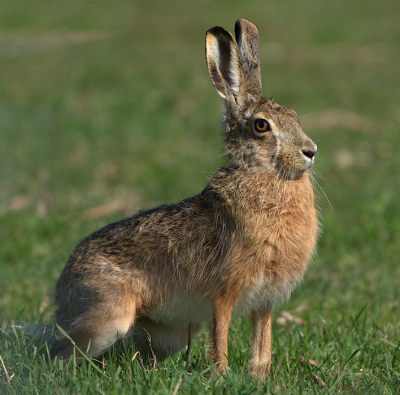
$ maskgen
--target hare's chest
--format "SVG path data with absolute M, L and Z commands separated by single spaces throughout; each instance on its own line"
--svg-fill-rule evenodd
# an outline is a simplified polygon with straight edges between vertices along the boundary
M 234 314 L 241 315 L 245 314 L 250 311 L 256 310 L 264 306 L 268 305 L 271 295 L 271 287 L 269 282 L 265 278 L 261 278 L 254 281 L 245 288 L 240 297 L 234 309 Z
M 278 238 L 276 243 L 266 243 L 269 247 L 264 250 L 253 263 L 253 267 L 258 267 L 257 274 L 250 277 L 246 280 L 242 291 L 234 310 L 236 314 L 244 314 L 265 307 L 270 304 L 273 304 L 282 298 L 288 298 L 298 283 L 302 280 L 311 254 L 311 249 L 305 252 L 302 243 L 287 243 L 287 239 L 283 242 Z
M 235 306 L 234 310 L 234 314 L 238 315 L 242 315 L 255 310 L 265 307 L 270 304 L 274 304 L 279 299 L 284 296 L 289 296 L 295 286 L 295 283 L 287 282 L 289 283 L 276 283 L 266 276 L 260 276 L 260 278 L 252 280 L 244 289 Z

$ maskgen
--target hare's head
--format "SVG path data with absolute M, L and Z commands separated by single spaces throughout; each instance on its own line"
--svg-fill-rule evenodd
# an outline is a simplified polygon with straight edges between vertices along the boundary
M 260 69 L 258 39 L 258 31 L 256 25 L 243 18 L 236 22 L 235 29 L 236 39 L 228 32 L 220 27 L 215 27 L 206 32 L 206 58 L 211 79 L 215 89 L 224 100 L 226 106 L 225 119 L 225 150 L 229 161 L 229 165 L 233 167 L 273 173 L 280 177 L 287 179 L 296 179 L 302 176 L 313 164 L 317 146 L 302 130 L 295 112 L 278 104 L 273 100 L 263 98 Z

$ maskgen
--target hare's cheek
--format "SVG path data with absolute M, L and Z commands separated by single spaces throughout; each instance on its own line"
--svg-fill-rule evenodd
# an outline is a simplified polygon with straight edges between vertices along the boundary
M 271 134 L 267 135 L 263 137 L 262 145 L 262 149 L 264 153 L 264 156 L 268 157 L 271 161 L 276 161 L 276 158 L 279 157 L 280 151 L 280 145 L 279 141 L 277 137 L 271 133 Z
M 282 153 L 278 153 L 278 154 L 275 158 L 275 168 L 279 176 L 283 177 L 281 178 L 286 178 L 285 175 L 287 172 L 287 160 L 283 154 Z

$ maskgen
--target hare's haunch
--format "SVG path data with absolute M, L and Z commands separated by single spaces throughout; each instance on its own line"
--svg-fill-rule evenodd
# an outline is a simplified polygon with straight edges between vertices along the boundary
M 93 357 L 103 353 L 120 338 L 133 342 L 136 348 L 154 358 L 161 359 L 184 348 L 205 324 L 211 321 L 211 358 L 221 372 L 227 367 L 228 331 L 232 314 L 252 313 L 253 341 L 250 369 L 251 375 L 266 378 L 271 364 L 271 316 L 274 303 L 283 296 L 288 297 L 295 286 L 302 278 L 315 249 L 318 227 L 313 191 L 308 172 L 313 164 L 317 147 L 301 129 L 295 112 L 263 97 L 260 72 L 257 26 L 244 18 L 237 21 L 235 28 L 236 38 L 220 27 L 215 27 L 206 32 L 206 59 L 213 86 L 225 103 L 224 130 L 227 165 L 215 172 L 202 192 L 176 204 L 161 206 L 104 227 L 82 240 L 72 253 L 56 285 L 56 321 L 82 351 Z M 73 353 L 74 345 L 60 333 L 56 333 L 61 357 L 67 358 Z

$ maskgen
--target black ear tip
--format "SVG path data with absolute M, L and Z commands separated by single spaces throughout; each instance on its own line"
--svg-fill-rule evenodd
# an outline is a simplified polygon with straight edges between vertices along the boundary
M 242 20 L 240 19 L 236 21 L 235 26 L 235 33 L 236 41 L 239 41 L 239 39 L 242 33 L 242 27 L 240 21 Z
M 241 40 L 241 38 L 246 30 L 249 31 L 257 31 L 257 27 L 254 23 L 247 19 L 248 18 L 243 17 L 243 18 L 238 19 L 235 24 L 235 36 L 237 41 Z
M 235 34 L 239 34 L 242 30 L 243 28 L 243 24 L 247 22 L 250 22 L 247 18 L 243 17 L 239 19 L 235 22 Z
M 211 34 L 217 36 L 223 35 L 227 33 L 225 29 L 219 26 L 216 26 L 210 29 L 206 32 L 206 35 Z
M 244 22 L 250 22 L 247 18 L 243 17 L 239 19 L 238 19 L 235 24 L 235 25 L 239 25 L 243 23 Z

